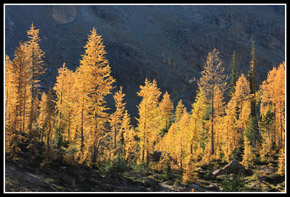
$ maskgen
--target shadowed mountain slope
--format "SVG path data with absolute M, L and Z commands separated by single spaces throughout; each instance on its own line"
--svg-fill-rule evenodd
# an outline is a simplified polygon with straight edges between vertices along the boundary
M 197 82 L 208 52 L 216 48 L 220 51 L 227 71 L 229 74 L 232 54 L 235 49 L 238 62 L 239 72 L 247 73 L 249 67 L 251 44 L 251 39 L 255 40 L 257 62 L 256 66 L 257 82 L 259 83 L 266 78 L 267 72 L 280 63 L 285 60 L 285 11 L 284 6 L 278 5 L 243 6 L 177 5 L 173 6 L 167 5 L 145 5 L 141 6 L 131 5 L 85 5 L 81 6 L 77 5 L 65 6 L 53 5 L 5 5 L 5 52 L 12 58 L 19 41 L 27 40 L 26 32 L 32 23 L 40 29 L 41 47 L 45 53 L 45 64 L 48 69 L 43 78 L 42 86 L 46 89 L 54 84 L 58 68 L 65 62 L 68 67 L 74 70 L 79 64 L 88 35 L 93 27 L 97 27 L 97 33 L 102 35 L 108 59 L 112 68 L 112 74 L 117 81 L 116 86 L 123 85 L 126 96 L 127 107 L 132 117 L 137 116 L 137 105 L 139 101 L 136 93 L 139 89 L 139 85 L 144 84 L 145 77 L 151 79 L 156 79 L 162 92 L 168 91 L 175 105 L 181 98 L 189 109 L 194 100 L 197 87 Z M 111 108 L 113 101 L 110 95 L 109 101 Z

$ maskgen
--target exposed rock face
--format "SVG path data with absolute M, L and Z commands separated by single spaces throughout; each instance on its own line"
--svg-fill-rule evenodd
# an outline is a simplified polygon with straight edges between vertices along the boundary
M 228 164 L 222 168 L 214 171 L 213 174 L 213 175 L 217 176 L 219 175 L 232 174 L 230 173 L 239 174 L 244 174 L 246 171 L 244 167 L 237 161 L 235 159 Z
M 230 72 L 231 55 L 235 49 L 237 56 L 239 71 L 246 73 L 249 67 L 251 44 L 251 39 L 255 39 L 256 49 L 256 60 L 257 78 L 258 83 L 265 79 L 268 71 L 285 59 L 285 11 L 284 6 L 206 6 L 202 5 L 170 6 L 143 6 L 90 5 L 56 6 L 46 5 L 42 6 L 26 5 L 15 6 L 11 5 L 5 5 L 5 52 L 12 58 L 19 41 L 27 41 L 26 32 L 33 23 L 40 31 L 41 42 L 40 47 L 46 52 L 44 61 L 48 70 L 43 77 L 42 87 L 46 89 L 54 84 L 58 68 L 65 62 L 69 68 L 74 69 L 79 66 L 81 57 L 84 53 L 84 47 L 88 35 L 93 27 L 97 27 L 97 33 L 102 35 L 108 59 L 112 68 L 112 74 L 117 80 L 116 86 L 120 85 L 124 86 L 125 99 L 131 117 L 136 117 L 138 111 L 136 106 L 140 100 L 136 94 L 140 85 L 144 85 L 145 78 L 156 79 L 162 92 L 168 91 L 176 105 L 181 98 L 189 110 L 194 100 L 197 83 L 208 53 L 216 47 L 221 53 L 223 62 L 227 72 Z M 113 99 L 109 97 L 109 106 L 113 108 Z

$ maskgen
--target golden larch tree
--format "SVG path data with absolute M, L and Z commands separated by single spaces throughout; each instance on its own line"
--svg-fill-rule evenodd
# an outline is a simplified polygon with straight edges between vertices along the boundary
M 158 106 L 161 93 L 157 85 L 157 80 L 149 81 L 146 77 L 145 81 L 145 85 L 140 87 L 141 90 L 137 93 L 138 96 L 143 98 L 138 106 L 139 114 L 139 118 L 137 118 L 138 123 L 137 128 L 140 141 L 139 145 L 141 153 L 141 157 L 140 160 L 149 164 L 149 154 L 153 152 L 154 148 L 154 144 L 157 140 L 160 131 L 159 116 L 159 108 Z
M 116 92 L 113 96 L 115 102 L 115 106 L 116 108 L 115 112 L 110 115 L 110 120 L 111 132 L 112 132 L 111 136 L 113 139 L 113 145 L 112 149 L 113 153 L 113 156 L 116 155 L 116 151 L 119 151 L 117 150 L 118 148 L 120 153 L 121 149 L 121 143 L 122 135 L 121 128 L 125 110 L 125 106 L 126 104 L 124 101 L 125 94 L 123 92 L 123 87 L 121 86 L 119 91 Z
M 268 123 L 267 128 L 267 137 L 278 146 L 283 146 L 285 139 L 285 81 L 285 62 L 284 62 L 278 66 L 280 67 L 275 67 L 270 71 L 269 71 L 267 79 L 263 82 L 260 88 L 262 94 L 261 97 L 261 105 L 260 109 L 262 120 L 270 119 L 273 120 L 273 123 Z
M 179 164 L 181 170 L 183 170 L 184 166 L 184 161 L 190 154 L 190 138 L 191 134 L 189 129 L 190 123 L 190 118 L 189 114 L 186 110 L 186 108 L 184 108 L 181 119 L 177 122 L 176 127 L 176 137 L 175 135 L 176 144 L 174 147 L 176 148 L 178 153 L 177 156 L 177 160 Z M 185 164 L 188 164 L 189 160 L 188 162 Z
M 173 106 L 173 102 L 171 101 L 169 93 L 166 91 L 159 105 L 161 116 L 161 120 L 162 128 L 165 128 L 165 130 L 168 130 L 170 125 L 170 119 L 171 119 L 173 114 L 172 113 L 174 107 Z
M 68 142 L 72 141 L 73 137 L 71 135 L 72 119 L 73 107 L 75 99 L 74 87 L 75 79 L 75 73 L 67 68 L 65 64 L 64 62 L 62 67 L 58 69 L 58 75 L 56 78 L 56 82 L 53 88 L 54 91 L 56 96 L 55 105 L 57 116 L 56 118 L 57 124 L 56 128 L 59 136 L 60 134 L 62 139 Z
M 42 143 L 45 139 L 45 132 L 47 128 L 47 112 L 48 114 L 47 105 L 47 94 L 44 92 L 42 92 L 41 97 L 39 104 L 38 111 L 39 114 L 37 118 L 37 122 L 40 135 L 40 140 Z
M 225 104 L 223 94 L 220 90 L 220 89 L 216 87 L 215 93 L 214 97 L 215 97 L 214 101 L 214 105 L 213 105 L 215 113 L 213 114 L 215 114 L 213 119 L 215 127 L 214 134 L 215 154 L 215 159 L 220 159 L 221 149 L 221 140 L 223 133 L 224 126 L 223 123 L 223 119 L 225 112 Z
M 44 74 L 46 69 L 43 68 L 43 63 L 44 65 L 43 59 L 45 54 L 42 50 L 39 45 L 40 40 L 41 40 L 39 36 L 39 29 L 36 29 L 34 25 L 32 24 L 30 28 L 27 32 L 27 35 L 29 39 L 27 42 L 27 51 L 30 57 L 31 64 L 30 65 L 31 74 L 30 85 L 31 97 L 30 102 L 30 112 L 29 123 L 28 128 L 30 133 L 32 129 L 32 124 L 35 122 L 36 118 L 36 113 L 37 100 L 39 93 L 39 81 L 40 83 L 39 77 L 43 74 Z
M 213 51 L 208 54 L 206 62 L 204 65 L 204 69 L 201 73 L 201 77 L 199 81 L 198 82 L 198 86 L 203 89 L 208 100 L 208 104 L 210 105 L 211 109 L 211 130 L 211 153 L 214 154 L 214 121 L 215 113 L 214 108 L 215 98 L 217 87 L 223 93 L 226 88 L 227 84 L 226 79 L 227 81 L 227 77 L 224 73 L 224 68 L 222 65 L 222 61 L 220 58 L 220 53 L 217 49 L 213 49 Z
M 53 143 L 55 135 L 54 124 L 54 108 L 52 90 L 53 89 L 49 88 L 48 93 L 42 92 L 41 97 L 41 99 L 39 103 L 38 110 L 39 115 L 37 118 L 37 122 L 39 130 L 40 140 L 40 141 L 45 143 L 45 153 L 43 153 L 43 154 L 45 158 L 41 165 L 45 165 L 49 163 L 53 158 L 54 156 L 54 152 Z
M 16 160 L 18 159 L 17 154 L 20 150 L 18 146 L 21 140 L 21 135 L 16 130 L 15 120 L 15 116 L 17 112 L 16 110 L 17 110 L 16 106 L 18 105 L 19 101 L 18 90 L 17 85 L 18 85 L 16 76 L 13 72 L 13 65 L 9 57 L 6 54 L 5 63 L 5 152 L 6 156 L 11 158 L 12 160 Z
M 198 92 L 196 96 L 195 101 L 192 105 L 192 112 L 190 116 L 190 129 L 191 133 L 190 140 L 191 140 L 190 147 L 190 151 L 197 162 L 200 158 L 199 158 L 201 155 L 197 153 L 200 152 L 201 146 L 202 148 L 205 144 L 206 129 L 204 127 L 206 121 L 207 108 L 208 110 L 207 100 L 205 96 L 205 94 L 202 88 L 198 91 Z
M 157 150 L 162 152 L 163 158 L 162 162 L 160 163 L 165 165 L 159 167 L 160 170 L 165 168 L 166 167 L 165 164 L 168 165 L 169 164 L 171 168 L 178 169 L 180 169 L 180 148 L 178 148 L 180 145 L 180 141 L 178 140 L 179 136 L 178 134 L 180 133 L 179 131 L 180 127 L 179 127 L 177 122 L 173 122 L 168 131 L 161 140 L 156 146 Z M 170 158 L 172 159 L 168 160 L 170 156 Z
M 253 146 L 252 148 L 251 143 L 249 139 L 245 136 L 244 137 L 244 152 L 243 156 L 242 165 L 246 168 L 244 169 L 248 169 L 253 166 L 256 159 L 256 156 L 253 150 Z
M 180 99 L 175 109 L 175 122 L 178 122 L 181 118 L 183 114 L 185 106 L 184 105 L 181 99 Z
M 136 139 L 137 135 L 134 129 L 131 124 L 131 121 L 130 116 L 127 110 L 126 109 L 122 120 L 121 128 L 121 132 L 123 135 L 123 149 L 122 147 L 123 153 L 123 158 L 128 161 L 132 160 L 133 158 L 137 157 L 138 151 L 137 146 L 137 141 Z
M 244 74 L 240 74 L 242 75 L 239 77 L 235 87 L 235 92 L 232 97 L 232 98 L 234 105 L 234 109 L 236 113 L 236 128 L 237 130 L 235 131 L 236 135 L 235 139 L 236 139 L 235 143 L 239 143 L 243 137 L 244 136 L 244 132 L 246 129 L 250 119 L 251 108 L 251 100 L 252 96 L 250 92 L 250 85 L 247 79 Z
M 13 83 L 17 91 L 15 97 L 16 95 L 16 104 L 15 106 L 16 110 L 14 121 L 14 125 L 16 130 L 19 131 L 27 132 L 26 127 L 29 107 L 30 102 L 29 101 L 28 95 L 29 85 L 29 81 L 31 76 L 30 63 L 30 57 L 27 52 L 27 44 L 25 43 L 20 42 L 18 47 L 15 51 L 15 56 L 12 63 Z
M 101 142 L 105 139 L 107 134 L 105 126 L 109 119 L 109 115 L 106 111 L 110 108 L 107 107 L 105 97 L 110 94 L 113 87 L 112 85 L 115 81 L 111 75 L 111 70 L 108 61 L 105 57 L 106 52 L 101 36 L 97 34 L 96 30 L 94 27 L 89 36 L 88 35 L 88 40 L 85 46 L 85 53 L 82 57 L 81 64 L 77 71 L 77 75 L 78 87 L 80 95 L 78 100 L 79 110 L 78 117 L 79 115 L 79 128 L 81 132 L 81 147 L 80 163 L 86 162 L 89 166 L 96 161 L 100 149 Z
M 249 122 L 251 108 L 250 107 L 251 98 L 249 82 L 243 73 L 237 80 L 235 87 L 234 85 L 235 92 L 233 92 L 230 100 L 227 105 L 225 110 L 226 114 L 224 118 L 223 126 L 222 148 L 225 155 L 226 160 L 229 161 L 233 156 L 233 151 L 243 145 L 242 141 L 243 141 L 245 131 Z
M 13 119 L 16 112 L 16 108 L 15 107 L 17 103 L 17 90 L 14 82 L 15 78 L 13 77 L 15 77 L 12 71 L 13 67 L 12 63 L 9 57 L 9 56 L 6 55 L 5 60 L 5 149 L 8 153 L 10 145 L 14 131 L 13 132 L 14 123 Z

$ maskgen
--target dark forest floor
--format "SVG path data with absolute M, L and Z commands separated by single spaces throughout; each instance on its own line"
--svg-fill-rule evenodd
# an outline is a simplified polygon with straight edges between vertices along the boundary
M 276 174 L 275 170 L 275 166 L 264 164 L 258 164 L 239 180 L 233 179 L 234 175 L 225 175 L 215 176 L 210 172 L 224 165 L 216 163 L 207 167 L 198 168 L 196 171 L 197 177 L 192 183 L 182 184 L 182 175 L 180 171 L 172 171 L 171 177 L 167 177 L 162 174 L 150 169 L 132 168 L 119 172 L 101 169 L 97 169 L 78 166 L 70 166 L 66 165 L 54 167 L 44 168 L 34 167 L 22 161 L 15 162 L 5 161 L 5 192 L 189 192 L 193 191 L 198 192 L 226 192 L 231 190 L 234 192 L 285 192 L 285 177 Z

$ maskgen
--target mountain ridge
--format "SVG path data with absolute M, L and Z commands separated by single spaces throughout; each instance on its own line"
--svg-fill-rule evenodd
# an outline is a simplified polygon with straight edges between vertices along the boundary
M 228 5 L 144 5 L 140 6 L 134 5 L 48 5 L 5 5 L 5 52 L 12 58 L 19 41 L 27 41 L 26 32 L 33 23 L 40 31 L 41 40 L 40 45 L 45 53 L 45 65 L 48 69 L 46 73 L 42 78 L 42 86 L 46 89 L 54 84 L 58 69 L 65 62 L 69 68 L 75 70 L 79 65 L 88 35 L 93 27 L 97 27 L 97 33 L 102 36 L 113 76 L 117 81 L 116 86 L 124 86 L 124 92 L 126 96 L 127 107 L 132 117 L 136 117 L 139 99 L 136 94 L 139 90 L 139 86 L 144 84 L 145 78 L 156 79 L 162 92 L 168 91 L 175 104 L 182 98 L 188 110 L 194 100 L 197 87 L 196 83 L 200 76 L 207 54 L 214 48 L 219 49 L 227 73 L 229 73 L 232 53 L 236 52 L 240 73 L 246 73 L 249 67 L 251 44 L 251 39 L 255 40 L 257 62 L 256 69 L 258 85 L 265 79 L 268 71 L 285 60 L 285 7 L 281 5 L 259 5 L 255 6 L 245 5 L 240 6 Z M 109 97 L 109 106 L 113 107 L 113 99 Z

